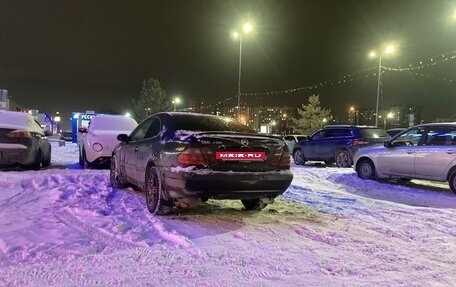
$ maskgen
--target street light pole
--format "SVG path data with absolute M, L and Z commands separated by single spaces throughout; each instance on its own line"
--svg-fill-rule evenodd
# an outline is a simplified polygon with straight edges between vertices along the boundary
M 238 89 L 237 106 L 237 120 L 240 121 L 240 100 L 241 82 L 241 75 L 242 57 L 242 38 L 243 40 L 242 32 L 239 37 L 240 38 L 239 43 L 240 41 L 239 52 L 239 64 L 238 83 Z
M 381 81 L 381 70 L 382 58 L 380 54 L 379 57 L 378 74 L 378 83 L 377 90 L 376 105 L 375 122 L 375 127 L 378 127 L 378 122 L 379 104 L 380 91 Z

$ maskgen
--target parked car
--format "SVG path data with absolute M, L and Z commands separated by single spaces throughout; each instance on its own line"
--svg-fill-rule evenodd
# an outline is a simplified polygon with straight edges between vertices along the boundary
M 291 135 L 286 135 L 281 138 L 285 141 L 285 142 L 287 145 L 290 152 L 291 155 L 297 142 L 302 141 L 300 140 L 305 140 L 309 137 L 307 135 L 303 135 L 289 134 Z
M 111 159 L 110 181 L 113 187 L 135 186 L 146 193 L 147 208 L 152 214 L 161 215 L 168 214 L 176 204 L 186 206 L 210 199 L 240 199 L 246 210 L 262 209 L 285 191 L 291 183 L 293 176 L 290 170 L 290 158 L 288 148 L 282 139 L 271 136 L 261 135 L 230 118 L 200 114 L 170 112 L 152 115 L 142 122 L 130 135 L 122 134 L 118 138 L 122 143 L 115 149 Z
M 353 162 L 353 157 L 360 147 L 376 144 L 382 144 L 391 137 L 381 128 L 366 126 L 342 125 L 328 125 L 312 134 L 308 139 L 297 143 L 293 151 L 293 156 L 294 162 L 298 165 L 303 165 L 307 161 L 323 161 L 327 164 L 335 162 L 338 167 L 350 167 Z
M 66 130 L 68 131 L 62 131 L 60 137 L 61 140 L 70 141 L 72 141 L 72 136 L 73 134 L 71 130 Z
M 102 167 L 109 167 L 111 156 L 114 148 L 120 143 L 117 137 L 120 134 L 130 133 L 138 124 L 133 118 L 121 115 L 98 114 L 92 117 L 87 128 L 80 128 L 78 137 L 79 155 L 79 163 L 85 167 L 83 168 Z
M 9 111 L 4 111 L 0 110 L 0 166 L 15 166 L 28 168 L 38 170 L 42 167 L 46 167 L 50 165 L 51 161 L 51 146 L 41 127 L 30 114 L 21 112 Z
M 448 181 L 452 191 L 456 193 L 456 123 L 434 123 L 414 126 L 399 134 L 381 146 L 369 147 L 363 148 L 356 154 L 355 159 L 354 167 L 359 177 L 365 179 L 388 178 L 411 179 L 425 179 L 439 181 Z
M 399 133 L 407 129 L 405 128 L 393 128 L 386 130 L 387 133 L 392 137 L 393 137 Z

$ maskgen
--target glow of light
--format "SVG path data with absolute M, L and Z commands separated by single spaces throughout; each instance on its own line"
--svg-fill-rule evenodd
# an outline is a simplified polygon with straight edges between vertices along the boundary
M 129 117 L 131 117 L 131 114 L 128 112 L 127 111 L 124 115 L 124 116 Z
M 392 119 L 394 117 L 394 113 L 392 112 L 391 112 L 387 114 L 387 118 Z
M 354 105 L 353 107 L 352 105 L 350 108 L 350 112 L 351 110 L 353 112 L 355 109 Z
M 232 34 L 231 35 L 233 39 L 238 39 L 240 36 L 241 35 L 237 32 L 232 32 Z
M 327 121 L 326 117 L 325 119 L 324 117 L 322 120 L 323 123 L 326 123 Z
M 60 122 L 61 119 L 60 116 L 55 116 L 54 119 L 55 122 Z
M 371 51 L 369 54 L 369 58 L 373 58 L 377 57 L 377 53 L 375 51 Z
M 385 51 L 386 54 L 390 54 L 394 53 L 395 49 L 395 47 L 391 44 L 390 44 L 386 46 Z
M 253 29 L 253 25 L 251 23 L 247 22 L 243 25 L 243 27 L 242 28 L 245 33 L 250 33 Z

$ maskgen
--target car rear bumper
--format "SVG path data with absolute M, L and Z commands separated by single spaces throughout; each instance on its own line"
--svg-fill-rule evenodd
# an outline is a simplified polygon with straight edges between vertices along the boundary
M 32 164 L 35 160 L 35 154 L 30 147 L 20 144 L 10 144 L 0 143 L 0 166 L 13 166 L 18 165 L 23 166 Z
M 169 195 L 174 199 L 193 197 L 221 199 L 239 199 L 260 198 L 264 197 L 273 198 L 284 193 L 291 183 L 293 175 L 288 169 L 287 171 L 269 172 L 244 172 L 240 173 L 232 172 L 211 172 L 206 174 L 202 173 L 188 172 L 177 172 L 165 171 L 163 175 L 164 185 Z

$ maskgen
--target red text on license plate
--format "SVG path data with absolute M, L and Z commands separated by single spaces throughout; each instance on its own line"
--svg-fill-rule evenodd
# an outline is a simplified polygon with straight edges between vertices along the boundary
M 235 161 L 244 160 L 250 161 L 261 160 L 265 160 L 266 157 L 265 152 L 250 152 L 242 151 L 240 152 L 216 152 L 216 159 L 221 160 L 237 160 Z

